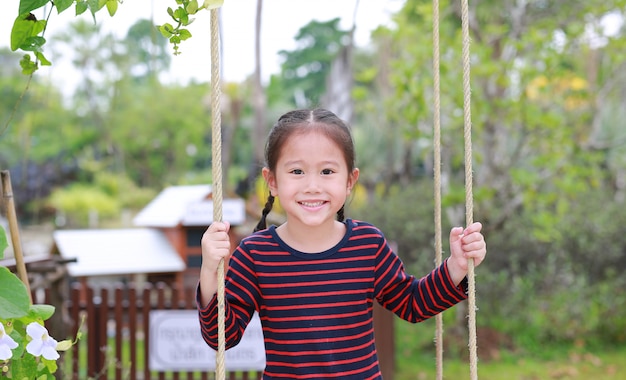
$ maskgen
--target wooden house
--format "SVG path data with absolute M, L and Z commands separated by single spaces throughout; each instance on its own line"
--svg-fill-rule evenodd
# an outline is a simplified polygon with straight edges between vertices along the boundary
M 213 205 L 210 185 L 189 185 L 185 186 L 172 186 L 165 189 L 133 218 L 133 228 L 109 229 L 58 230 L 53 233 L 54 251 L 66 259 L 76 259 L 66 267 L 70 277 L 87 281 L 93 285 L 102 282 L 108 283 L 113 281 L 152 282 L 162 281 L 183 286 L 197 282 L 201 263 L 201 239 L 204 232 L 213 219 Z M 245 204 L 243 199 L 224 199 L 223 204 L 223 220 L 230 222 L 233 227 L 242 224 L 245 220 Z M 235 247 L 239 239 L 232 228 L 231 238 Z

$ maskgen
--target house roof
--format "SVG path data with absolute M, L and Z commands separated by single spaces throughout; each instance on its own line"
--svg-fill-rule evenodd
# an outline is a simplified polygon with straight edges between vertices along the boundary
M 213 202 L 210 198 L 211 194 L 211 185 L 188 185 L 184 186 L 173 186 L 166 188 L 132 219 L 135 226 L 144 227 L 152 227 L 171 228 L 181 224 L 185 226 L 208 226 L 213 220 Z M 222 200 L 222 208 L 223 220 L 227 221 L 234 225 L 241 225 L 245 220 L 245 204 L 243 199 L 236 198 Z
M 143 209 L 137 214 L 133 220 L 134 226 L 151 227 L 175 227 L 181 222 L 190 205 L 202 201 L 211 195 L 211 185 L 189 185 L 187 186 L 172 186 L 166 188 L 160 193 Z
M 61 256 L 68 259 L 77 258 L 76 262 L 67 264 L 68 273 L 74 277 L 144 273 L 166 273 L 179 272 L 185 270 L 185 264 L 174 248 L 162 232 L 155 229 L 136 228 L 135 229 L 75 230 L 58 230 L 53 233 L 53 240 Z

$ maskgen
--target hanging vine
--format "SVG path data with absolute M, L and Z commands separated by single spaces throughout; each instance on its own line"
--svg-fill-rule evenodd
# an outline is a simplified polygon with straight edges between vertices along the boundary
M 44 54 L 44 47 L 46 43 L 45 33 L 53 10 L 60 14 L 74 7 L 76 17 L 89 11 L 95 24 L 96 20 L 96 14 L 105 8 L 111 17 L 115 15 L 122 0 L 20 0 L 17 16 L 12 27 L 10 39 L 10 47 L 12 51 L 22 51 L 26 53 L 19 62 L 23 74 L 31 75 L 38 70 L 39 66 L 48 66 L 52 64 Z M 204 0 L 201 5 L 198 0 L 174 0 L 176 7 L 167 7 L 167 12 L 173 22 L 157 26 L 160 32 L 169 40 L 173 47 L 175 56 L 180 54 L 179 47 L 181 42 L 188 39 L 192 36 L 187 27 L 195 20 L 192 16 L 204 9 L 214 9 L 219 7 L 223 4 L 223 0 Z M 41 19 L 37 19 L 34 12 L 43 7 L 45 16 Z

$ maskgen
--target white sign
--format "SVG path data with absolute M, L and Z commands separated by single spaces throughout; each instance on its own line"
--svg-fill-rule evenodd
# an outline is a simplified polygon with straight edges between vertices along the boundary
M 207 226 L 213 222 L 213 210 L 214 206 L 212 200 L 204 200 L 190 204 L 183 215 L 182 224 L 186 226 Z M 238 198 L 222 199 L 222 220 L 230 222 L 233 225 L 241 225 L 245 220 L 245 200 Z
M 195 370 L 206 371 L 215 370 L 216 352 L 205 343 L 201 335 L 198 314 L 197 310 L 152 310 L 150 314 L 150 333 L 149 362 L 150 370 L 159 371 L 190 371 Z M 245 331 L 240 343 L 225 352 L 225 369 L 246 371 L 255 370 L 263 370 L 265 366 L 265 354 L 262 327 L 257 313 L 255 313 Z

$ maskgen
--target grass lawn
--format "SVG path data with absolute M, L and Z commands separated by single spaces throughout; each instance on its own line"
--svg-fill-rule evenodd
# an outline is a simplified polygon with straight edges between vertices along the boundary
M 540 347 L 535 350 L 516 354 L 502 350 L 498 360 L 487 360 L 479 354 L 478 377 L 482 380 L 626 380 L 626 345 L 601 349 L 593 349 L 580 345 L 575 347 L 547 346 Z M 428 321 L 415 325 L 399 321 L 395 323 L 396 333 L 396 373 L 395 380 L 432 380 L 436 378 L 436 368 L 433 338 L 434 332 L 434 322 Z M 453 380 L 470 380 L 469 361 L 453 358 L 444 358 L 444 379 Z M 111 350 L 107 363 L 109 378 L 112 378 L 116 365 L 123 367 L 124 378 L 128 378 L 129 342 L 125 342 L 123 346 L 124 353 L 122 363 L 116 363 Z M 86 375 L 86 335 L 79 342 L 81 346 L 81 377 Z M 138 340 L 139 346 L 137 352 L 137 366 L 142 369 L 144 356 L 142 341 Z M 115 347 L 114 340 L 109 340 L 110 347 Z M 108 378 L 104 375 L 98 378 Z
M 553 347 L 547 346 L 540 347 L 532 352 L 527 350 L 519 354 L 502 351 L 498 360 L 483 360 L 479 353 L 478 377 L 482 380 L 626 380 L 626 345 L 601 349 L 585 347 L 581 345 L 568 347 L 558 346 Z M 416 326 L 400 322 L 396 326 L 396 380 L 431 380 L 436 378 L 436 367 L 433 338 L 435 330 L 429 328 L 435 325 L 427 321 Z M 469 361 L 445 357 L 443 364 L 444 379 L 461 380 L 470 380 Z
M 597 353 L 558 355 L 548 360 L 537 358 L 518 358 L 510 357 L 496 361 L 484 362 L 478 361 L 478 375 L 481 380 L 547 380 L 551 379 L 570 380 L 622 380 L 626 378 L 626 347 L 619 349 Z M 436 378 L 435 360 L 429 361 L 424 358 L 417 360 L 398 359 L 397 380 L 429 380 Z M 454 359 L 444 360 L 443 366 L 445 379 L 463 380 L 470 379 L 469 363 Z

